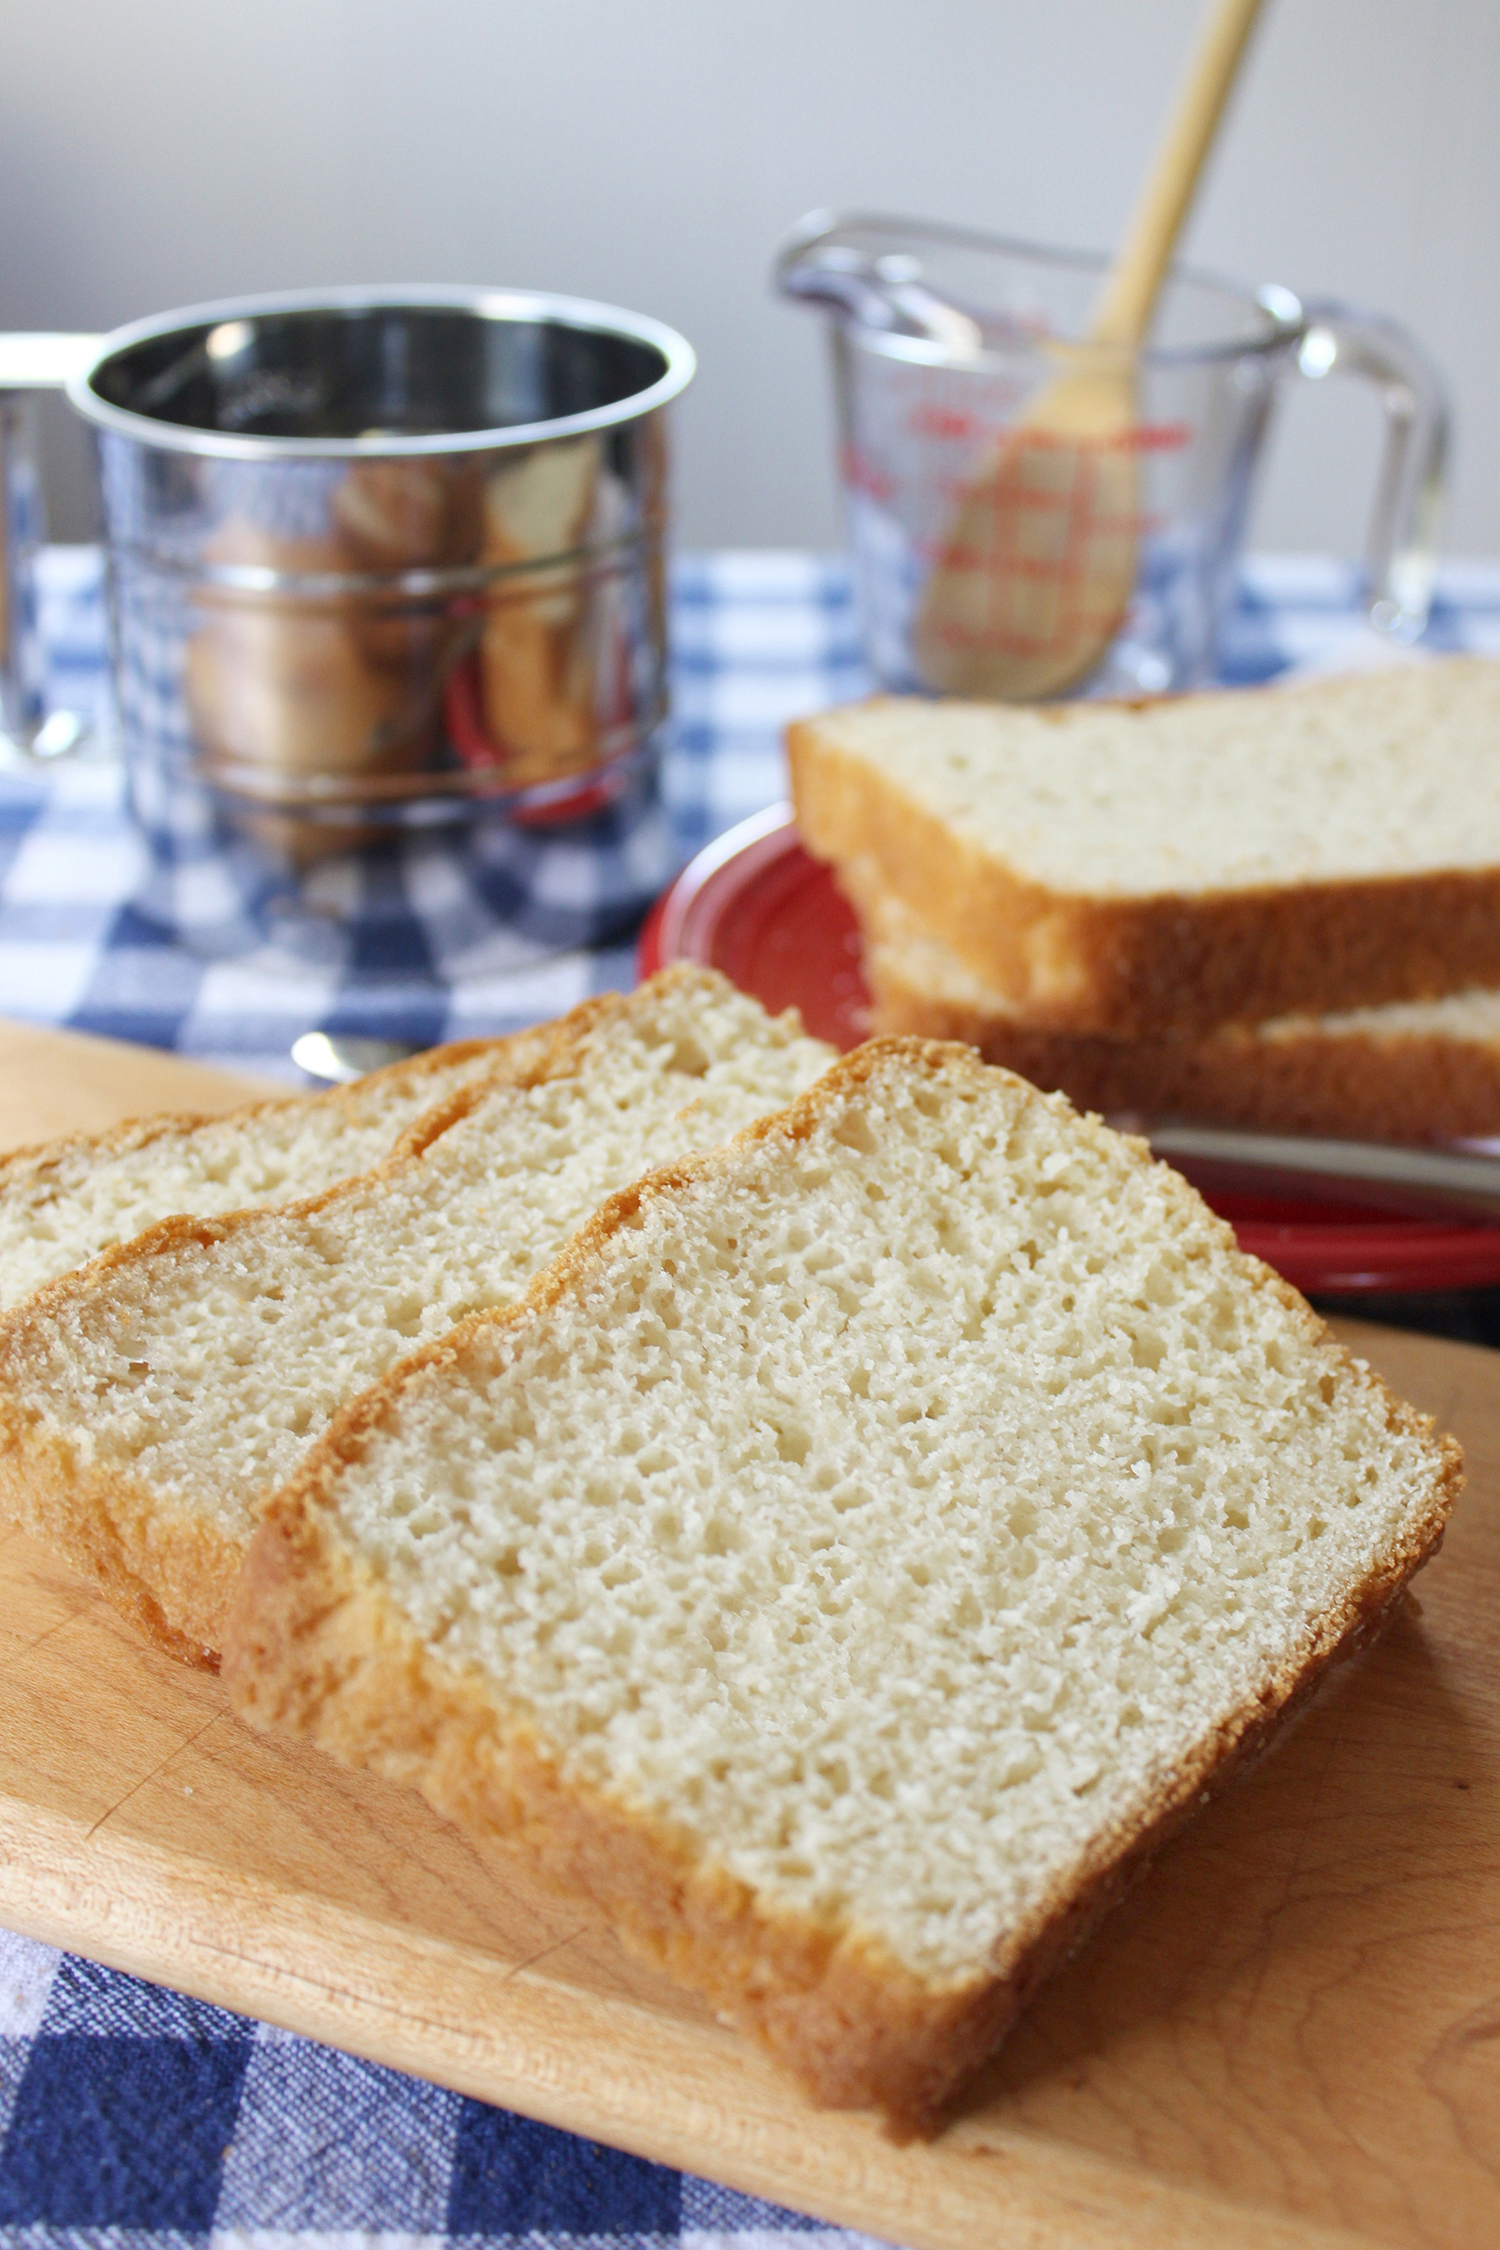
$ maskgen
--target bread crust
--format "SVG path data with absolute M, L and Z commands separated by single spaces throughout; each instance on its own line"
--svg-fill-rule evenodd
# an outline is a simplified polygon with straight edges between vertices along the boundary
M 1061 1091 L 1081 1110 L 1184 1116 L 1230 1127 L 1408 1143 L 1500 1135 L 1500 1043 L 1438 1034 L 1327 1031 L 1310 1018 L 1268 1040 L 1247 1027 L 1228 1027 L 1201 1037 L 1118 1039 L 1040 1030 L 1004 1014 L 924 990 L 872 948 L 864 960 L 875 1028 L 881 1033 L 963 1041 L 990 1063 L 1009 1068 L 1046 1091 Z
M 136 1479 L 91 1469 L 81 1471 L 62 1448 L 41 1443 L 24 1448 L 7 1445 L 0 1455 L 0 1516 L 48 1545 L 93 1585 L 142 1636 L 176 1660 L 206 1670 L 217 1670 L 220 1626 L 244 1558 L 243 1544 L 228 1540 L 200 1518 L 163 1508 L 159 1497 Z
M 431 1075 L 444 1064 L 492 1050 L 495 1068 L 443 1098 L 411 1124 L 381 1163 L 271 1214 L 259 1207 L 209 1221 L 170 1217 L 51 1282 L 0 1319 L 0 1516 L 50 1545 L 146 1637 L 178 1660 L 214 1670 L 227 1603 L 244 1557 L 246 1542 L 228 1538 L 190 1511 L 169 1508 L 143 1482 L 82 1456 L 74 1442 L 50 1429 L 26 1388 L 60 1328 L 87 1321 L 90 1305 L 120 1271 L 217 1247 L 273 1216 L 294 1219 L 314 1216 L 372 1181 L 402 1171 L 471 1110 L 500 1076 L 528 1084 L 563 1069 L 575 1045 L 620 1001 L 607 996 L 587 1001 L 561 1021 L 501 1039 L 459 1043 L 391 1067 L 405 1078 Z M 126 1125 L 84 1143 L 124 1149 L 148 1144 L 155 1131 L 175 1129 L 181 1119 Z M 251 1105 L 233 1117 L 249 1122 L 278 1103 Z M 353 1086 L 315 1099 L 335 1101 L 358 1090 Z M 76 1141 L 51 1145 L 69 1151 Z
M 0 1515 L 59 1550 L 149 1640 L 183 1662 L 216 1669 L 217 1624 L 239 1568 L 243 1550 L 189 1516 L 163 1511 L 158 1499 L 136 1481 L 81 1468 L 56 1446 L 20 1440 L 0 1376 Z M 261 1118 L 306 1107 L 331 1115 L 364 1111 L 390 1093 L 403 1094 L 467 1061 L 492 1060 L 488 1077 L 523 1065 L 537 1038 L 529 1032 L 510 1037 L 454 1041 L 373 1071 L 356 1083 L 317 1093 L 260 1099 L 226 1113 L 169 1112 L 123 1121 L 96 1133 L 69 1135 L 0 1155 L 0 1196 L 44 1192 L 47 1173 L 80 1157 L 99 1164 L 205 1128 L 252 1129 Z M 172 1218 L 129 1245 L 115 1246 L 78 1273 L 110 1270 L 129 1250 L 156 1256 L 204 1235 L 187 1220 Z M 75 1302 L 84 1285 L 68 1274 L 0 1317 L 0 1367 L 7 1344 L 41 1296 L 58 1309 Z M 451 1120 L 446 1102 L 421 1114 L 393 1144 L 390 1159 L 417 1156 Z
M 1125 898 L 1059 892 L 1032 883 L 999 857 L 968 842 L 907 792 L 833 738 L 824 721 L 811 718 L 788 728 L 787 748 L 798 826 L 809 852 L 834 864 L 869 858 L 891 890 L 1033 1028 L 1124 1037 L 1201 1032 L 1226 1023 L 1250 1024 L 1293 1013 L 1319 1014 L 1500 984 L 1500 867 Z
M 935 2132 L 961 2083 L 996 2046 L 1035 1987 L 1074 1950 L 1174 1828 L 1266 1742 L 1332 1663 L 1379 1630 L 1411 1576 L 1436 1549 L 1463 1482 L 1462 1455 L 1452 1438 L 1438 1440 L 1428 1505 L 1318 1626 L 1295 1664 L 1269 1665 L 1254 1694 L 1218 1720 L 1189 1757 L 1095 1840 L 1079 1866 L 1000 1942 L 983 1976 L 930 1984 L 902 1965 L 869 1931 L 768 1910 L 695 1840 L 661 1817 L 565 1778 L 561 1758 L 526 1711 L 507 1706 L 487 1679 L 431 1655 L 366 1563 L 341 1539 L 335 1511 L 339 1478 L 399 1415 L 405 1393 L 460 1367 L 504 1365 L 524 1330 L 564 1296 L 586 1291 L 626 1242 L 642 1206 L 658 1196 L 688 1196 L 733 1164 L 745 1143 L 807 1135 L 826 1108 L 885 1068 L 981 1072 L 971 1050 L 930 1042 L 878 1040 L 846 1057 L 786 1111 L 747 1128 L 721 1150 L 665 1168 L 608 1201 L 514 1308 L 476 1315 L 376 1383 L 327 1430 L 297 1476 L 268 1506 L 234 1595 L 225 1635 L 224 1675 L 236 1708 L 255 1725 L 307 1735 L 336 1756 L 422 1790 L 436 1808 L 475 1835 L 524 1843 L 553 1882 L 599 1906 L 628 1945 L 702 1993 L 792 2071 L 819 2105 L 877 2109 L 896 2138 Z M 1270 1270 L 1230 1249 L 1249 1285 L 1272 1293 L 1353 1372 L 1354 1363 L 1304 1301 Z M 1388 1425 L 1430 1439 L 1434 1427 L 1363 1370 L 1382 1398 Z M 1169 1192 L 1197 1204 L 1182 1181 Z
M 232 1256 L 239 1235 L 267 1223 L 304 1221 L 401 1174 L 476 1106 L 498 1082 L 533 1086 L 572 1071 L 589 1037 L 613 1017 L 629 1013 L 638 995 L 611 993 L 587 999 L 562 1018 L 502 1040 L 469 1043 L 495 1050 L 495 1068 L 455 1090 L 420 1116 L 379 1164 L 335 1183 L 315 1196 L 269 1210 L 258 1207 L 211 1220 L 171 1217 L 53 1281 L 0 1319 L 0 1515 L 50 1544 L 136 1627 L 174 1657 L 214 1668 L 227 1604 L 249 1541 L 228 1538 L 188 1510 L 169 1507 L 143 1483 L 84 1456 L 74 1438 L 50 1428 L 35 1385 L 60 1332 L 87 1324 L 91 1307 L 119 1276 L 140 1267 L 201 1254 Z M 703 980 L 703 969 L 683 963 L 650 980 L 651 991 Z
M 101 1160 L 150 1146 L 156 1140 L 194 1132 L 201 1127 L 249 1127 L 262 1117 L 300 1108 L 312 1108 L 337 1115 L 341 1110 L 366 1107 L 372 1095 L 405 1090 L 428 1077 L 493 1050 L 498 1068 L 506 1051 L 534 1035 L 525 1032 L 507 1039 L 476 1039 L 449 1043 L 385 1066 L 352 1083 L 316 1092 L 258 1099 L 232 1111 L 216 1113 L 170 1112 L 123 1120 L 99 1132 L 69 1135 L 7 1151 L 0 1158 L 0 1195 L 9 1191 L 26 1176 L 37 1174 L 77 1154 Z

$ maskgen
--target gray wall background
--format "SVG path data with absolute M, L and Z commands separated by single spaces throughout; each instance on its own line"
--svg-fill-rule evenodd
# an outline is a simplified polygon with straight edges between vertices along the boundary
M 833 545 L 838 540 L 824 348 L 815 319 L 771 300 L 765 274 L 779 235 L 809 206 L 863 207 L 945 218 L 1059 242 L 1106 247 L 1118 232 L 1198 19 L 1201 0 L 634 0 L 632 7 L 587 0 L 168 0 L 4 0 L 0 10 L 0 326 L 96 328 L 201 297 L 340 280 L 448 279 L 555 288 L 635 306 L 681 327 L 700 350 L 701 377 L 678 415 L 677 505 L 684 545 Z M 1234 274 L 1367 302 L 1410 323 L 1451 376 L 1459 420 L 1448 550 L 1500 553 L 1500 257 L 1499 8 L 1494 0 L 1272 0 L 1190 230 L 1188 253 Z M 1376 460 L 1378 409 L 1352 384 L 1308 385 L 1284 413 L 1254 532 L 1259 546 L 1317 551 L 1356 548 Z M 87 531 L 85 450 L 59 409 L 48 420 L 54 527 L 68 537 Z

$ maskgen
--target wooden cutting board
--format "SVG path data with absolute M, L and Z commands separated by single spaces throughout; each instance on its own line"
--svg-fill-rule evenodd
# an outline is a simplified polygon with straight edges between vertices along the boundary
M 288 1087 L 236 1077 L 162 1051 L 110 1040 L 0 1020 L 0 1151 L 45 1141 L 68 1132 L 100 1130 L 125 1117 L 169 1110 L 219 1113 L 257 1097 L 287 1094 Z
M 0 1923 L 544 2119 L 922 2250 L 1289 2250 L 1341 2243 L 1474 2247 L 1500 2242 L 1500 1354 L 1349 1324 L 1346 1331 L 1393 1382 L 1455 1429 L 1470 1451 L 1471 1488 L 1419 1597 L 1378 1648 L 1336 1678 L 1270 1759 L 1174 1845 L 1081 1957 L 1038 2001 L 961 2116 L 935 2145 L 895 2149 L 866 2116 L 821 2114 L 698 2003 L 621 1954 L 593 1916 L 543 1890 L 518 1859 L 478 1855 L 413 1797 L 240 1728 L 213 1678 L 180 1669 L 140 1643 L 82 1584 L 17 1535 L 0 1542 Z M 228 1101 L 237 1088 L 159 1056 L 0 1027 L 4 1127 L 16 1141 L 117 1108 Z

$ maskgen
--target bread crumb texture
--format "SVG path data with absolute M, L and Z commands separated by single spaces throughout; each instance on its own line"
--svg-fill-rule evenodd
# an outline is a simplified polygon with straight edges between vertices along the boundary
M 803 1036 L 795 1015 L 775 1020 L 711 971 L 673 970 L 632 996 L 591 1003 L 555 1028 L 531 1074 L 485 1082 L 422 1152 L 398 1157 L 310 1202 L 191 1229 L 178 1224 L 55 1286 L 0 1328 L 0 1429 L 111 1508 L 116 1491 L 146 1494 L 156 1535 L 176 1511 L 243 1546 L 252 1531 L 256 1498 L 283 1482 L 336 1411 L 398 1359 L 478 1309 L 509 1304 L 607 1195 L 668 1158 L 711 1144 L 797 1095 L 832 1060 L 832 1050 Z
M 1031 708 L 885 698 L 825 714 L 812 727 L 828 746 L 852 753 L 952 829 L 954 836 L 1055 894 L 1123 898 L 1184 895 L 1494 867 L 1500 863 L 1500 663 L 1480 658 L 1457 658 L 1275 690 L 1192 696 L 1136 706 L 1102 702 Z
M 1387 1598 L 1435 1539 L 1457 1481 L 1456 1452 L 1338 1348 L 1301 1300 L 1250 1259 L 1178 1177 L 1133 1144 L 956 1049 L 888 1041 L 860 1051 L 790 1112 L 615 1209 L 522 1308 L 404 1373 L 314 1464 L 329 1523 L 430 1652 L 534 1733 L 566 1782 L 666 1831 L 749 1886 L 766 1918 L 792 1917 L 882 1949 L 934 1990 L 1003 1972 L 1115 1836 L 1128 1838 L 1322 1658 L 1366 1605 Z
M 463 1043 L 414 1067 L 400 1066 L 354 1087 L 319 1096 L 266 1103 L 221 1118 L 149 1120 L 99 1135 L 80 1136 L 0 1161 L 0 1312 L 11 1309 L 47 1282 L 176 1213 L 212 1218 L 244 1207 L 271 1207 L 310 1196 L 381 1161 L 422 1114 L 461 1086 L 496 1069 L 506 1041 Z

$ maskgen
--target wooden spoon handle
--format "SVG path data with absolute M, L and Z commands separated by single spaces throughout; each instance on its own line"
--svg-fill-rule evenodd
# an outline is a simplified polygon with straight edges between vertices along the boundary
M 1146 332 L 1161 282 L 1215 136 L 1217 126 L 1263 0 L 1215 0 L 1175 106 L 1089 327 L 1093 342 L 1135 347 Z

